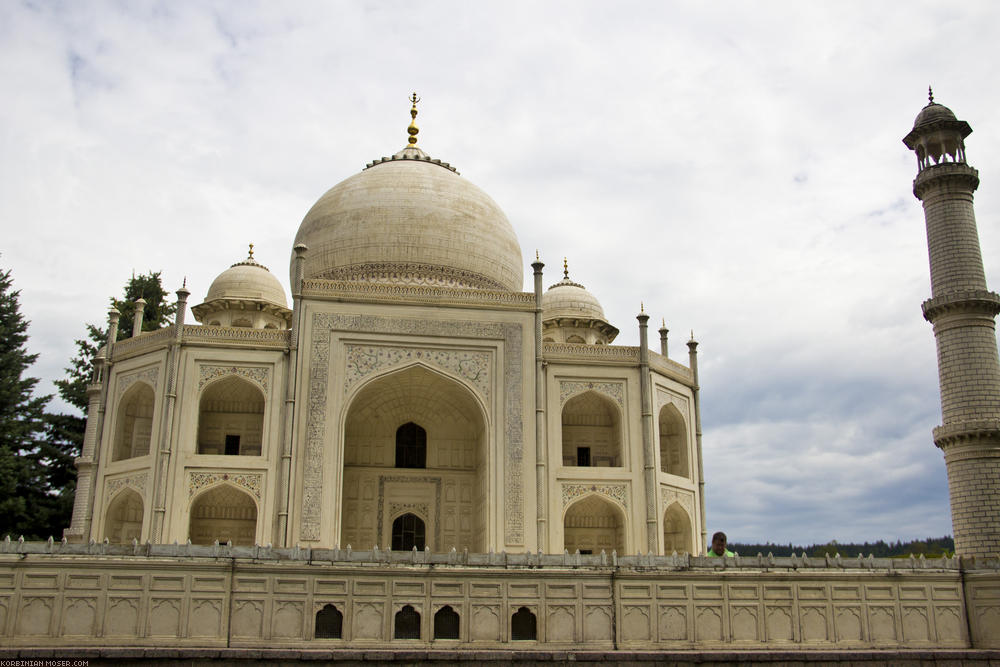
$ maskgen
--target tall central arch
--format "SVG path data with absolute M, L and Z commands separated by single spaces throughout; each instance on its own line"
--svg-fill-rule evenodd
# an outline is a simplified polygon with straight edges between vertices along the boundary
M 340 544 L 367 549 L 376 544 L 382 549 L 391 544 L 393 523 L 403 515 L 412 515 L 425 525 L 426 546 L 433 551 L 464 550 L 483 552 L 488 548 L 490 517 L 490 481 L 486 418 L 480 402 L 466 385 L 419 364 L 384 375 L 367 383 L 350 402 L 345 419 Z M 418 430 L 425 434 L 426 451 L 422 466 L 414 467 L 413 459 L 398 467 L 397 438 Z

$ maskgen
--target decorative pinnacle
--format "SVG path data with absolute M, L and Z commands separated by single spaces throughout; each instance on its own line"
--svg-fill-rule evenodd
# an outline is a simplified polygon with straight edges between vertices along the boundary
M 666 327 L 665 322 L 665 318 L 661 318 L 661 325 L 664 329 Z
M 186 275 L 183 279 L 182 285 L 182 289 L 186 289 Z
M 249 243 L 249 253 L 248 258 L 249 260 L 253 260 L 253 251 L 254 245 L 253 243 Z
M 537 248 L 536 251 L 536 261 L 540 261 L 539 252 Z
M 928 90 L 929 104 L 933 104 L 934 102 L 932 87 L 930 86 L 929 85 Z
M 644 313 L 644 302 L 641 301 L 640 304 L 640 313 Z
M 566 257 L 564 257 L 564 278 L 568 280 L 568 262 Z
M 693 329 L 691 331 L 691 335 L 690 340 L 693 341 L 695 340 Z
M 420 100 L 415 91 L 409 99 L 411 101 L 412 105 L 410 112 L 411 118 L 411 122 L 407 129 L 408 135 L 409 133 L 408 143 L 414 147 L 417 143 L 417 136 L 419 129 L 415 123 L 415 119 L 418 113 L 416 105 Z

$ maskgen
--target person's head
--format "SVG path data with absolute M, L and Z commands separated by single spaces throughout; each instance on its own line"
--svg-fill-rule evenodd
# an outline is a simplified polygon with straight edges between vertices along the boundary
M 727 545 L 727 535 L 723 532 L 720 531 L 713 534 L 712 539 L 712 550 L 715 554 L 724 555 Z

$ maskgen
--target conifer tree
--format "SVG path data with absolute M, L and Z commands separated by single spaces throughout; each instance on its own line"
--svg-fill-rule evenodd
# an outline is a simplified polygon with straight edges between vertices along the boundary
M 27 369 L 37 358 L 37 354 L 28 354 L 26 349 L 28 323 L 20 312 L 19 291 L 12 289 L 11 272 L 0 272 L 0 535 L 23 536 L 30 539 L 42 536 L 37 526 L 48 523 L 48 511 L 39 446 L 44 426 L 44 408 L 50 397 L 32 395 L 38 379 L 25 376 Z

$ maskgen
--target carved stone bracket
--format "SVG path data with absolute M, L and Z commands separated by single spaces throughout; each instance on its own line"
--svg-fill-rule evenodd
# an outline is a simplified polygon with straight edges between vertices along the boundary
M 145 471 L 135 473 L 107 480 L 105 498 L 110 499 L 116 495 L 123 488 L 129 487 L 135 490 L 142 496 L 144 496 L 148 477 L 148 473 Z
M 599 494 L 611 499 L 627 511 L 629 507 L 628 496 L 628 489 L 626 483 L 599 483 L 595 484 L 581 483 L 563 483 L 561 487 L 562 499 L 562 505 L 564 509 L 570 504 L 580 498 L 593 493 Z
M 477 389 L 488 406 L 491 394 L 491 354 L 485 351 L 451 350 L 397 346 L 365 345 L 346 345 L 346 371 L 343 391 L 347 393 L 351 387 L 368 376 L 381 370 L 414 362 L 423 362 L 464 378 Z
M 624 403 L 624 383 L 620 382 L 567 381 L 560 381 L 560 406 L 563 406 L 572 397 L 578 394 L 588 391 L 594 391 L 609 397 L 622 407 Z
M 263 477 L 262 473 L 233 473 L 218 471 L 220 472 L 189 472 L 188 479 L 189 499 L 205 488 L 224 482 L 227 482 L 246 490 L 259 501 L 261 497 L 261 492 Z
M 145 381 L 155 390 L 159 371 L 158 367 L 149 367 L 119 377 L 117 387 L 117 396 L 119 401 L 129 387 L 137 381 Z
M 199 392 L 207 384 L 217 379 L 230 375 L 236 376 L 246 379 L 260 387 L 267 394 L 270 376 L 270 368 L 260 367 L 225 365 L 199 365 Z
M 314 313 L 312 320 L 312 339 L 308 385 L 306 436 L 304 466 L 301 536 L 303 540 L 318 540 L 322 523 L 323 461 L 327 440 L 327 409 L 330 368 L 331 333 L 335 331 L 432 336 L 441 336 L 499 340 L 504 341 L 504 398 L 503 413 L 504 435 L 504 484 L 505 488 L 504 515 L 506 543 L 519 545 L 524 543 L 522 470 L 523 464 L 522 365 L 522 331 L 519 325 L 465 320 L 426 320 L 368 315 L 346 315 L 330 313 Z

